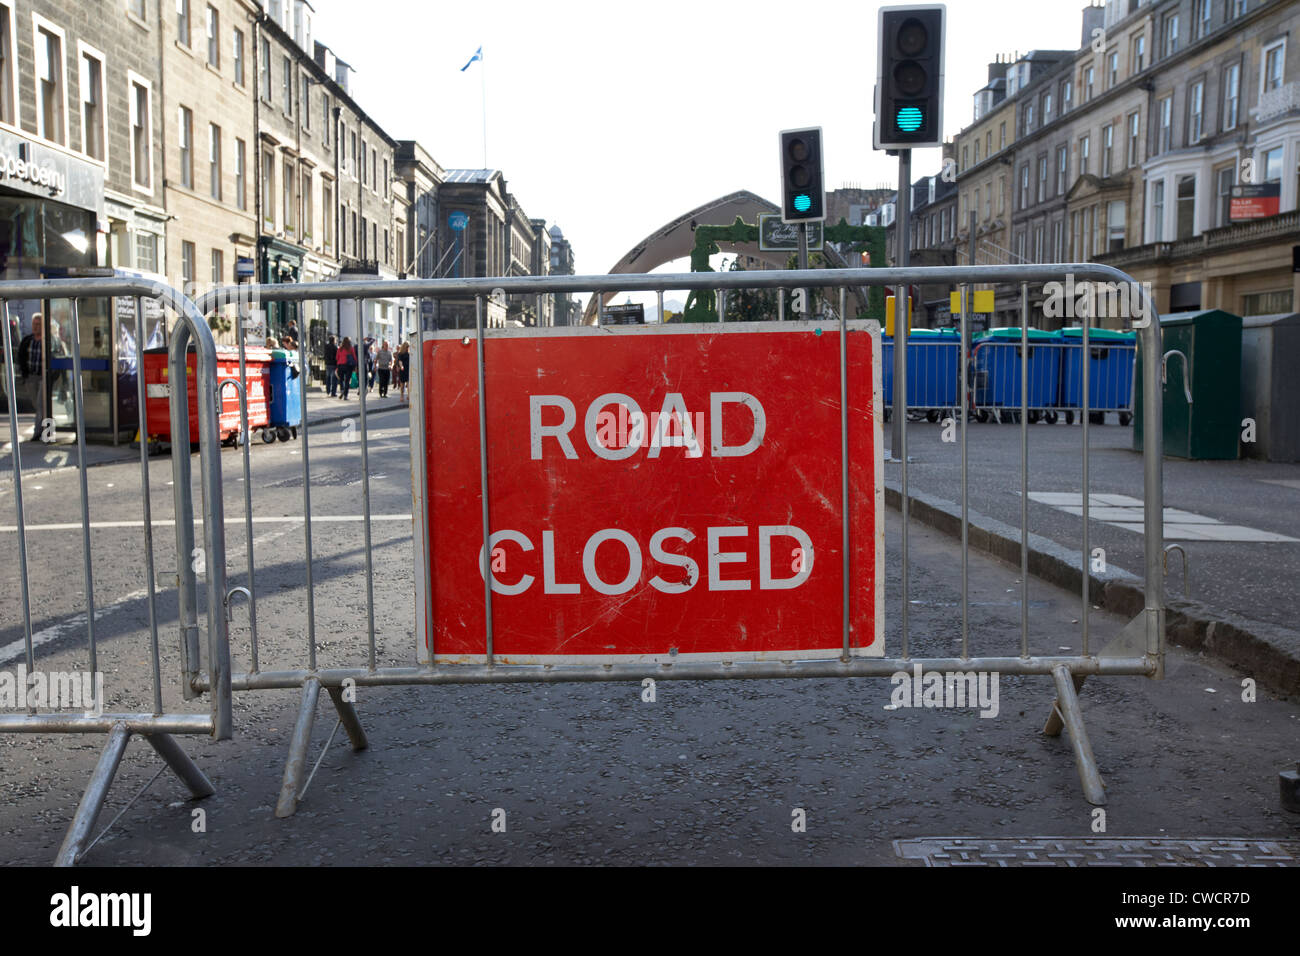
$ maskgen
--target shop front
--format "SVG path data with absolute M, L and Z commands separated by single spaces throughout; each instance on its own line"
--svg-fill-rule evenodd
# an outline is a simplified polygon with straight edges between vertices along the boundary
M 37 279 L 86 274 L 113 274 L 94 270 L 104 256 L 104 167 L 57 149 L 0 129 L 0 280 Z M 76 419 L 72 382 L 72 312 L 69 300 L 11 299 L 7 304 L 14 355 L 0 355 L 0 361 L 16 361 L 17 409 L 57 428 L 74 428 Z M 126 425 L 117 420 L 118 393 L 114 364 L 119 326 L 115 318 L 115 304 L 101 300 L 84 300 L 79 307 L 78 337 L 82 361 L 87 434 L 112 441 Z M 29 343 L 27 362 L 18 361 L 18 350 L 25 340 Z M 8 375 L 0 375 L 0 388 L 7 387 Z M 8 408 L 9 395 L 0 397 Z
M 273 238 L 263 237 L 259 239 L 260 281 L 269 284 L 296 283 L 301 281 L 305 251 L 302 247 Z M 285 333 L 290 321 L 295 321 L 300 329 L 304 326 L 299 313 L 302 305 L 294 302 L 265 302 L 266 335 L 279 338 Z

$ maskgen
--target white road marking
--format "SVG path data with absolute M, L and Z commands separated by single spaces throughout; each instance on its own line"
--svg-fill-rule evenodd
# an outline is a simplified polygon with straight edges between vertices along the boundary
M 143 520 L 126 521 L 91 521 L 90 526 L 91 530 L 130 528 L 143 528 Z M 81 522 L 25 525 L 27 531 L 54 531 L 81 530 Z M 365 518 L 361 515 L 312 515 L 312 523 L 362 522 Z M 255 516 L 251 519 L 254 524 L 290 523 L 303 523 L 303 515 L 291 516 Z M 408 513 L 385 515 L 371 514 L 372 521 L 412 521 L 412 515 Z M 154 519 L 152 526 L 175 526 L 175 519 Z M 241 516 L 226 518 L 227 526 L 243 525 L 245 519 Z M 17 525 L 2 525 L 0 532 L 17 532 Z M 196 528 L 201 522 L 195 521 Z
M 82 612 L 34 633 L 32 639 L 33 651 L 43 645 L 59 638 L 77 629 L 84 629 L 87 618 L 86 612 Z M 117 602 L 96 608 L 95 617 L 96 621 L 115 612 L 123 606 L 146 597 L 149 593 L 146 588 L 129 594 Z M 20 640 L 0 647 L 0 665 L 25 656 L 25 642 Z
M 1164 537 L 1171 540 L 1244 542 L 1295 543 L 1300 539 L 1272 532 L 1224 523 L 1211 517 L 1166 506 L 1164 510 Z M 1089 498 L 1089 519 L 1140 534 L 1144 532 L 1144 509 L 1141 500 L 1124 495 L 1092 494 Z M 1070 514 L 1082 517 L 1082 493 L 1031 492 L 1029 498 Z
M 1291 489 L 1300 490 L 1300 480 L 1286 479 L 1258 479 L 1262 482 Z

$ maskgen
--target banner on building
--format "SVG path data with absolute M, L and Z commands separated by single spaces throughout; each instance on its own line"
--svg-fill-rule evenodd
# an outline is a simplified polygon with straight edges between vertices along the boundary
M 1278 215 L 1280 206 L 1280 183 L 1267 183 L 1254 185 L 1241 185 L 1233 186 L 1230 194 L 1229 213 L 1230 221 L 1242 221 L 1269 217 Z

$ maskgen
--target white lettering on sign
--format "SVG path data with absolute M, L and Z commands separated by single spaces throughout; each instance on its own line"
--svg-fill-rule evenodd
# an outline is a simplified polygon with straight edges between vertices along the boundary
M 688 458 L 704 457 L 698 434 L 704 430 L 704 414 L 690 412 L 681 393 L 665 393 L 659 410 L 648 420 L 637 400 L 623 393 L 610 392 L 598 396 L 589 404 L 584 417 L 584 438 L 592 453 L 606 460 L 625 460 L 644 447 L 649 458 L 658 458 L 662 448 L 684 447 Z M 710 393 L 709 428 L 711 456 L 716 458 L 741 457 L 751 454 L 761 446 L 766 433 L 767 421 L 763 406 L 753 394 L 736 391 Z M 529 396 L 530 456 L 532 460 L 543 460 L 544 439 L 553 439 L 566 459 L 578 459 L 578 452 L 569 434 L 576 425 L 577 411 L 573 401 L 564 395 L 543 394 Z M 753 422 L 750 438 L 738 445 L 726 445 L 723 440 L 724 407 L 728 404 L 744 405 L 749 411 Z M 561 409 L 560 423 L 543 424 L 543 410 L 548 407 Z M 617 414 L 606 409 L 617 405 Z
M 0 154 L 0 176 L 22 180 L 48 189 L 52 195 L 62 194 L 66 189 L 66 176 L 52 168 L 18 158 L 11 154 Z
M 750 582 L 746 580 L 724 580 L 721 576 L 721 564 L 743 562 L 746 556 L 745 552 L 724 552 L 720 550 L 722 537 L 743 537 L 748 535 L 748 527 L 708 527 L 708 555 L 709 591 L 750 590 Z
M 594 531 L 582 548 L 582 575 L 588 589 L 609 596 L 625 594 L 634 589 L 641 579 L 644 565 L 641 544 L 628 532 L 614 527 Z M 809 534 L 794 525 L 766 525 L 758 527 L 759 590 L 787 590 L 797 588 L 809 579 L 814 563 L 814 552 Z M 648 585 L 665 594 L 679 594 L 691 591 L 699 580 L 699 563 L 689 555 L 666 550 L 665 542 L 674 538 L 689 546 L 697 534 L 686 528 L 670 527 L 657 530 L 649 541 L 650 559 L 661 565 L 685 570 L 684 580 L 670 581 L 655 573 Z M 723 538 L 749 538 L 749 527 L 712 527 L 706 528 L 708 591 L 750 591 L 754 582 L 741 578 L 723 579 L 723 565 L 746 562 L 748 551 L 721 551 Z M 542 530 L 542 577 L 544 594 L 579 594 L 583 585 L 558 581 L 554 530 Z M 802 553 L 798 571 L 790 578 L 773 577 L 772 552 L 779 549 L 772 539 L 785 537 L 797 541 Z M 620 546 L 627 554 L 627 568 L 620 581 L 608 581 L 597 566 L 602 544 Z M 533 541 L 520 530 L 508 529 L 491 533 L 488 543 L 495 555 L 499 541 L 512 542 L 524 553 L 534 551 Z M 493 592 L 505 595 L 525 594 L 536 580 L 536 575 L 524 573 L 515 583 L 502 582 L 493 573 L 491 584 Z M 485 576 L 485 550 L 480 546 L 478 557 L 480 576 Z M 520 567 L 516 559 L 509 561 L 511 567 Z
M 497 542 L 504 540 L 510 541 L 519 545 L 524 552 L 533 551 L 533 543 L 519 531 L 506 530 L 492 533 L 489 538 L 489 544 L 495 554 Z M 492 583 L 492 590 L 497 593 L 509 595 L 521 594 L 529 588 L 535 579 L 532 575 L 523 575 L 519 582 L 513 585 L 501 584 L 493 574 Z M 480 548 L 479 557 L 480 573 L 482 576 L 485 563 L 484 549 Z
M 607 595 L 619 595 L 630 591 L 640 579 L 642 564 L 640 547 L 631 534 L 619 529 L 602 529 L 591 536 L 584 547 L 582 559 L 584 576 L 594 590 Z M 628 550 L 629 566 L 623 581 L 612 585 L 602 580 L 596 568 L 596 553 L 601 543 L 609 540 L 618 541 Z

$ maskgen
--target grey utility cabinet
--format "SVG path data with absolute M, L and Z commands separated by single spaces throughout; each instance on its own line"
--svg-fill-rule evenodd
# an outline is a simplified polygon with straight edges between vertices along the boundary
M 1243 456 L 1282 462 L 1300 461 L 1300 312 L 1289 314 L 1246 317 L 1242 319 L 1241 413 L 1243 418 L 1254 418 L 1256 425 L 1256 442 L 1242 442 Z

